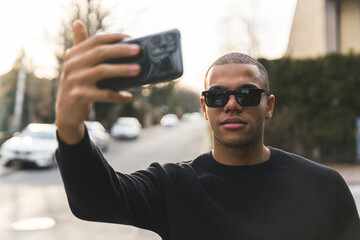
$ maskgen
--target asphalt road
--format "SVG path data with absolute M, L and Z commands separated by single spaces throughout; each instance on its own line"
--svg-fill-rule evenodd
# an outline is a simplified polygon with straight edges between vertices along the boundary
M 159 236 L 154 233 L 128 226 L 88 222 L 80 220 L 73 216 L 69 209 L 58 169 L 56 168 L 42 170 L 36 169 L 20 169 L 0 177 L 0 239 L 9 240 L 27 240 L 31 239 L 42 240 L 61 240 L 65 239 L 88 240 L 104 239 L 109 240 L 160 240 Z M 130 172 L 145 168 L 152 162 L 175 162 L 193 159 L 200 154 L 210 150 L 210 138 L 206 122 L 201 121 L 196 123 L 181 123 L 175 127 L 166 127 L 156 126 L 144 129 L 138 139 L 129 141 L 121 141 L 113 140 L 108 149 L 104 154 L 115 169 L 124 172 Z
M 109 240 L 160 240 L 159 236 L 154 233 L 128 226 L 88 222 L 80 220 L 73 216 L 68 206 L 61 179 L 57 167 L 43 170 L 35 169 L 19 169 L 9 174 L 0 176 L 0 239 L 9 240 L 27 240 L 31 239 L 42 240 L 61 240 L 65 239 L 92 240 L 104 239 Z M 184 123 L 172 128 L 156 126 L 143 130 L 141 135 L 138 139 L 129 141 L 121 141 L 113 140 L 108 150 L 104 154 L 115 169 L 126 173 L 145 168 L 153 162 L 176 162 L 184 160 L 189 160 L 210 149 L 210 138 L 206 122 L 191 123 Z M 350 185 L 351 189 L 360 211 L 360 185 Z

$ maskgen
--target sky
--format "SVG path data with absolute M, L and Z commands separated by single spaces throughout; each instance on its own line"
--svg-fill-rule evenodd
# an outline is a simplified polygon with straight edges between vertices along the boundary
M 117 33 L 120 29 L 133 37 L 138 37 L 170 29 L 176 28 L 180 30 L 181 34 L 184 68 L 184 75 L 178 84 L 201 92 L 203 84 L 203 77 L 208 67 L 219 57 L 229 51 L 237 51 L 252 55 L 254 57 L 264 57 L 270 59 L 274 59 L 282 57 L 286 50 L 297 0 L 294 0 L 179 0 L 102 0 L 104 7 L 111 9 L 111 16 L 113 23 L 108 31 Z M 28 71 L 33 71 L 40 77 L 51 78 L 56 75 L 56 61 L 53 54 L 58 37 L 58 31 L 61 19 L 65 17 L 69 9 L 68 5 L 72 0 L 0 0 L 0 75 L 10 71 L 22 48 L 27 56 L 24 61 Z

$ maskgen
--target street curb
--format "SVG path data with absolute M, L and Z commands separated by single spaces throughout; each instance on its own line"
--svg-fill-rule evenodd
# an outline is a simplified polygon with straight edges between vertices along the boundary
M 6 168 L 1 165 L 0 168 L 0 177 L 8 175 L 16 171 L 15 169 L 11 168 Z
M 324 165 L 333 169 L 337 171 L 343 178 L 348 185 L 359 185 L 360 183 L 360 164 L 356 164 L 336 163 L 325 163 L 322 165 Z
M 345 179 L 345 183 L 346 182 L 348 186 L 359 185 L 360 185 L 360 181 L 346 181 Z

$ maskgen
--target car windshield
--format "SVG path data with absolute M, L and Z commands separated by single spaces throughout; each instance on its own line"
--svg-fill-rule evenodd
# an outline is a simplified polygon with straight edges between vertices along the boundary
M 22 137 L 30 137 L 40 139 L 54 139 L 55 137 L 55 132 L 42 130 L 35 130 L 27 128 L 20 133 L 21 138 Z

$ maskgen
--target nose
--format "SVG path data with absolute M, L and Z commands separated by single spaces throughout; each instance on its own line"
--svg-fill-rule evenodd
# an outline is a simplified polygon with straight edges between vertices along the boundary
M 240 105 L 238 103 L 235 96 L 230 94 L 229 99 L 227 103 L 224 107 L 224 111 L 227 112 L 236 111 L 241 112 L 243 109 L 244 108 Z

